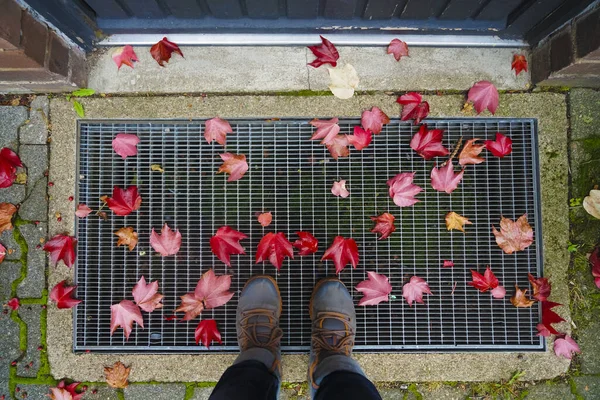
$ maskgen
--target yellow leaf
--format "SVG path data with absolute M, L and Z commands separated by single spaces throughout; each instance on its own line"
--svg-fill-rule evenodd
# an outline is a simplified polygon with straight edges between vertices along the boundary
M 449 212 L 445 218 L 447 229 L 449 231 L 455 229 L 464 232 L 464 225 L 473 223 L 466 218 L 454 212 Z
M 151 166 L 151 170 L 154 171 L 161 172 L 159 173 L 164 173 L 164 169 L 158 164 L 152 164 Z

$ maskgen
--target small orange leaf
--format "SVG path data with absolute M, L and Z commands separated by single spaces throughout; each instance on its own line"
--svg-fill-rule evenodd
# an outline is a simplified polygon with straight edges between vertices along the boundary
M 128 378 L 131 368 L 127 368 L 124 364 L 118 361 L 111 367 L 105 367 L 104 372 L 106 379 L 107 383 L 110 387 L 117 388 L 126 388 L 128 385 Z
M 12 220 L 13 216 L 17 210 L 16 206 L 10 203 L 0 203 L 0 234 L 5 231 L 13 229 Z
M 516 290 L 515 294 L 510 300 L 512 304 L 516 307 L 521 308 L 527 308 L 531 307 L 534 303 L 534 300 L 531 299 L 527 297 L 526 292 L 527 294 L 528 289 L 522 290 L 516 285 L 515 286 Z
M 132 227 L 122 227 L 114 233 L 119 237 L 117 244 L 118 247 L 123 245 L 128 246 L 130 252 L 137 246 L 138 240 L 138 235 Z

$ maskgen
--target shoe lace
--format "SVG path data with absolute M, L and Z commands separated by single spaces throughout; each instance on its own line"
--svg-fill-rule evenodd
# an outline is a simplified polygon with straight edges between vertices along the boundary
M 315 389 L 319 389 L 315 382 L 313 374 L 321 358 L 321 355 L 330 353 L 350 356 L 354 345 L 355 335 L 353 331 L 349 317 L 345 314 L 333 312 L 320 312 L 313 322 L 312 342 L 313 350 L 315 355 L 314 360 L 310 367 L 309 373 L 312 384 Z M 340 329 L 336 330 L 323 328 L 324 323 L 326 319 L 334 319 L 344 323 L 344 329 Z
M 241 335 L 239 339 L 239 343 L 242 350 L 252 347 L 257 347 L 264 348 L 275 354 L 282 338 L 283 332 L 277 325 L 277 319 L 272 310 L 264 309 L 255 309 L 241 313 L 240 321 Z

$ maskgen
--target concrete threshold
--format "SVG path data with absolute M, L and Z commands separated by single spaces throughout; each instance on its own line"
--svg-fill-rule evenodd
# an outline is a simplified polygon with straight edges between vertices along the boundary
M 86 110 L 86 118 L 144 119 L 155 118 L 208 118 L 218 115 L 224 118 L 243 117 L 312 117 L 316 115 L 343 117 L 358 117 L 363 110 L 376 105 L 390 115 L 398 115 L 399 109 L 394 96 L 378 95 L 363 95 L 344 101 L 328 96 L 171 96 L 86 98 L 81 100 Z M 552 301 L 569 305 L 567 270 L 570 258 L 566 248 L 569 233 L 568 206 L 567 121 L 565 95 L 552 93 L 502 94 L 496 116 L 537 118 L 539 122 L 539 141 L 541 164 L 542 216 L 545 275 L 551 279 L 553 286 Z M 394 353 L 360 354 L 356 356 L 370 378 L 376 382 L 396 381 L 490 381 L 510 378 L 515 371 L 525 371 L 526 380 L 550 379 L 566 372 L 570 361 L 555 356 L 550 343 L 546 352 L 528 353 Z M 79 381 L 103 381 L 103 367 L 119 360 L 132 367 L 130 380 L 171 382 L 192 381 L 216 381 L 236 356 L 219 354 L 185 355 L 78 354 L 72 353 L 72 310 L 58 310 L 53 304 L 48 306 L 48 354 L 54 376 L 58 378 L 67 377 Z M 76 130 L 77 116 L 69 102 L 60 98 L 51 99 L 52 136 L 50 162 L 50 180 L 55 184 L 49 188 L 49 233 L 74 232 L 75 221 L 74 210 L 76 204 L 67 200 L 75 193 L 76 177 L 77 134 Z M 459 95 L 432 95 L 425 98 L 430 104 L 433 117 L 465 116 L 461 111 L 465 98 Z M 304 355 L 284 355 L 284 381 L 305 381 L 308 356 Z M 62 265 L 49 269 L 49 287 L 64 279 L 72 278 L 73 271 Z M 568 305 L 557 310 L 567 321 L 557 328 L 564 332 L 571 330 Z M 55 212 L 61 212 L 62 220 L 57 222 Z
M 256 46 L 222 46 L 204 47 L 182 46 L 183 58 L 175 54 L 165 67 L 160 67 L 150 54 L 148 46 L 134 46 L 139 61 L 133 69 L 123 65 L 119 71 L 111 57 L 114 48 L 103 48 L 95 52 L 90 59 L 89 87 L 101 93 L 226 93 L 262 93 L 328 90 L 329 78 L 327 67 L 314 68 L 306 65 L 315 58 L 306 47 Z M 337 65 L 352 64 L 360 77 L 358 91 L 456 90 L 466 92 L 476 81 L 489 80 L 502 90 L 527 90 L 530 86 L 530 74 L 524 71 L 517 77 L 511 67 L 513 54 L 529 54 L 524 48 L 492 48 L 410 47 L 410 57 L 403 57 L 398 63 L 392 55 L 386 53 L 386 46 L 366 47 L 338 46 L 340 57 Z

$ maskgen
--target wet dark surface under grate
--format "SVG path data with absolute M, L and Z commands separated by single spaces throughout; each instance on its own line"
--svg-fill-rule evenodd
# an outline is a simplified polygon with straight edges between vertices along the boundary
M 195 352 L 207 350 L 194 342 L 194 331 L 200 318 L 185 323 L 169 319 L 184 293 L 192 291 L 202 274 L 213 266 L 217 274 L 232 273 L 233 299 L 224 306 L 203 312 L 201 317 L 217 319 L 224 345 L 214 344 L 209 351 L 236 351 L 235 312 L 238 296 L 247 278 L 258 273 L 275 276 L 283 296 L 283 350 L 289 352 L 307 351 L 310 343 L 310 323 L 307 306 L 314 283 L 336 273 L 331 261 L 321 262 L 320 257 L 336 235 L 355 238 L 362 258 L 356 270 L 348 267 L 339 274 L 357 302 L 361 295 L 354 288 L 370 269 L 389 276 L 396 299 L 376 306 L 357 307 L 357 351 L 544 350 L 545 343 L 535 329 L 541 313 L 538 306 L 518 310 L 509 301 L 515 284 L 528 288 L 527 273 L 542 274 L 536 120 L 526 119 L 474 119 L 425 120 L 430 128 L 445 129 L 443 144 L 451 149 L 460 137 L 493 140 L 497 131 L 513 138 L 513 153 L 502 160 L 485 151 L 486 163 L 467 166 L 463 181 L 451 195 L 432 190 L 429 175 L 435 161 L 424 161 L 408 145 L 418 127 L 393 119 L 365 150 L 335 161 L 318 141 L 309 141 L 314 129 L 307 120 L 230 120 L 234 133 L 227 136 L 227 147 L 204 141 L 204 121 L 147 120 L 143 121 L 81 121 L 79 128 L 79 174 L 78 201 L 98 209 L 101 195 L 111 195 L 113 186 L 137 185 L 143 200 L 140 210 L 122 218 L 109 211 L 107 222 L 93 215 L 78 221 L 77 296 L 85 301 L 75 309 L 74 351 L 155 352 Z M 132 287 L 143 274 L 147 280 L 159 280 L 165 307 L 150 314 L 143 312 L 145 330 L 135 326 L 128 342 L 120 328 L 110 337 L 110 305 L 131 297 Z M 283 231 L 292 242 L 299 230 L 311 231 L 319 241 L 318 253 L 285 261 L 280 273 L 269 262 L 254 265 L 256 247 L 264 233 Z M 514 219 L 527 212 L 536 239 L 531 247 L 514 255 L 504 254 L 496 244 L 490 227 L 499 223 L 501 215 Z M 248 254 L 232 257 L 232 268 L 228 268 L 211 253 L 209 239 L 221 225 L 228 225 L 250 236 L 241 242 Z M 398 173 L 416 171 L 415 183 L 424 189 L 416 206 L 397 208 L 389 196 L 386 181 Z M 151 228 L 160 229 L 164 222 L 180 230 L 184 240 L 177 256 L 161 257 L 148 245 Z M 471 280 L 470 268 L 482 271 L 488 264 L 508 291 L 506 299 L 498 300 L 465 284 Z M 223 151 L 246 154 L 250 169 L 241 181 L 227 183 L 224 174 L 216 175 Z M 425 304 L 408 305 L 402 297 L 402 287 L 414 274 L 427 280 L 433 295 L 424 295 Z M 121 131 L 139 136 L 138 155 L 124 160 L 112 150 L 112 139 Z M 397 230 L 388 240 L 378 241 L 370 217 L 389 211 L 396 217 Z M 115 230 L 130 225 L 139 233 L 139 246 L 132 252 L 116 245 Z M 446 230 L 444 215 L 452 210 L 472 220 L 465 233 Z M 331 195 L 332 182 L 344 178 L 351 194 L 346 200 Z M 270 210 L 274 216 L 272 225 L 262 229 L 254 214 Z M 340 120 L 341 133 L 350 133 L 359 120 Z M 455 268 L 441 268 L 443 260 L 454 260 Z M 164 173 L 150 170 L 153 163 L 162 166 Z

